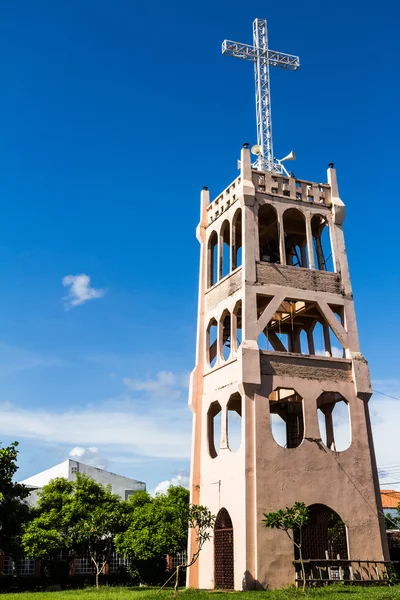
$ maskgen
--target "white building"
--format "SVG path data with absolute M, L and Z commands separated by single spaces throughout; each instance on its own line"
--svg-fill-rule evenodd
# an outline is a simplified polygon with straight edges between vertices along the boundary
M 106 471 L 71 459 L 68 459 L 63 462 L 39 473 L 20 482 L 30 488 L 31 492 L 28 498 L 28 503 L 33 506 L 37 504 L 38 494 L 44 486 L 53 479 L 61 477 L 71 481 L 76 480 L 76 473 L 83 473 L 91 477 L 97 482 L 105 486 L 110 484 L 112 488 L 112 492 L 125 500 L 130 496 L 137 491 L 145 491 L 147 487 L 145 483 Z

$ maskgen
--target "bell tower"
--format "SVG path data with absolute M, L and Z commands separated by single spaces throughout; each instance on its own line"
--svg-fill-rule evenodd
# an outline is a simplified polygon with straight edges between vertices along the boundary
M 340 198 L 334 164 L 329 165 L 326 184 L 297 178 L 273 158 L 271 130 L 260 125 L 257 149 L 258 159 L 253 165 L 248 143 L 241 150 L 239 176 L 211 202 L 208 188 L 202 189 L 197 237 L 200 244 L 200 267 L 196 365 L 191 376 L 189 403 L 193 414 L 193 432 L 191 474 L 191 502 L 207 506 L 217 517 L 215 529 L 196 562 L 188 571 L 189 587 L 250 589 L 256 587 L 275 588 L 295 583 L 294 548 L 283 532 L 262 527 L 263 514 L 302 502 L 309 506 L 312 518 L 304 540 L 305 558 L 333 558 L 382 561 L 389 558 L 379 490 L 368 405 L 372 393 L 368 365 L 360 350 L 343 230 L 346 208 Z M 260 47 L 263 21 L 255 20 L 254 30 L 258 36 L 253 47 L 235 47 L 236 42 L 224 42 L 225 48 L 241 58 L 240 51 L 255 62 L 256 79 L 268 65 L 288 57 Z M 328 539 L 328 520 L 341 524 L 340 535 L 334 542 Z M 189 553 L 195 549 L 195 538 L 189 539 Z

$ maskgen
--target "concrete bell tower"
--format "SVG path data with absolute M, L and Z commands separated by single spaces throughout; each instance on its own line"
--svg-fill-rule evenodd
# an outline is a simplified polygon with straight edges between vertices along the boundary
M 327 182 L 323 184 L 252 169 L 249 150 L 246 143 L 241 152 L 240 175 L 211 203 L 208 189 L 201 191 L 201 216 L 196 235 L 201 245 L 196 366 L 191 376 L 190 405 L 193 415 L 193 438 L 191 472 L 191 502 L 206 505 L 218 518 L 211 540 L 204 548 L 197 563 L 188 570 L 188 586 L 204 588 L 227 588 L 278 587 L 295 583 L 294 547 L 282 531 L 265 529 L 261 523 L 264 512 L 275 511 L 300 501 L 311 507 L 316 521 L 311 526 L 306 558 L 325 558 L 327 551 L 348 559 L 388 560 L 388 552 L 381 505 L 368 406 L 371 390 L 368 365 L 360 350 L 342 226 L 346 211 L 339 195 L 334 165 L 329 165 Z M 335 549 L 325 540 L 321 514 L 335 514 L 343 525 L 344 537 Z M 338 443 L 343 427 L 335 422 L 335 412 L 341 407 L 349 415 L 349 448 L 341 450 Z M 234 452 L 238 431 L 230 426 L 239 420 L 240 445 Z M 281 424 L 274 438 L 274 426 L 277 418 Z M 196 546 L 192 538 L 190 552 Z
M 196 365 L 191 375 L 190 404 L 193 415 L 193 437 L 191 471 L 191 502 L 207 506 L 217 517 L 211 540 L 204 546 L 199 559 L 188 571 L 189 587 L 250 589 L 256 587 L 279 587 L 295 583 L 294 546 L 282 531 L 265 529 L 262 524 L 263 514 L 303 502 L 310 508 L 310 521 L 303 533 L 303 558 L 381 561 L 389 558 L 379 490 L 368 405 L 372 393 L 368 365 L 360 350 L 343 230 L 345 207 L 339 195 L 334 164 L 329 165 L 326 184 L 295 178 L 273 154 L 269 82 L 269 65 L 297 71 L 299 58 L 268 49 L 266 20 L 255 19 L 253 26 L 253 46 L 225 40 L 222 53 L 254 62 L 255 70 L 258 143 L 254 149 L 258 159 L 252 165 L 248 143 L 241 151 L 239 176 L 211 202 L 208 188 L 203 188 L 197 238 L 200 244 L 200 269 Z M 192 533 L 188 548 L 191 556 L 197 546 Z M 346 567 L 352 578 L 358 574 Z

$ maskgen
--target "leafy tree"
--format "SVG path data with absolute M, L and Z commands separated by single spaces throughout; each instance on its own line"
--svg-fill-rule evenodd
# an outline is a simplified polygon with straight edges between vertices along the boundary
M 308 507 L 302 502 L 297 502 L 291 507 L 287 507 L 283 510 L 280 510 L 276 512 L 264 513 L 265 520 L 262 521 L 265 527 L 279 529 L 284 531 L 292 542 L 298 549 L 303 581 L 303 591 L 305 590 L 306 582 L 305 570 L 302 552 L 302 527 L 309 521 L 310 515 Z
M 51 563 L 61 551 L 70 556 L 78 556 L 88 553 L 94 566 L 97 588 L 99 584 L 99 577 L 104 571 L 105 566 L 114 548 L 114 539 L 116 534 L 123 530 L 126 520 L 124 508 L 125 503 L 117 496 L 112 494 L 109 485 L 105 488 L 86 475 L 78 473 L 74 483 L 58 477 L 44 487 L 40 495 L 35 518 L 25 526 L 22 541 L 26 555 Z
M 399 529 L 400 527 L 400 512 L 399 510 L 400 504 L 397 508 L 397 515 L 391 515 L 388 511 L 385 515 L 385 525 L 386 529 Z
M 17 463 L 18 449 L 18 442 L 14 442 L 5 448 L 0 448 L 0 550 L 17 561 L 21 554 L 21 530 L 23 523 L 29 519 L 30 511 L 29 507 L 24 501 L 29 494 L 29 489 L 25 486 L 19 483 L 13 482 L 13 478 L 18 469 Z
M 127 528 L 116 536 L 116 546 L 118 553 L 127 555 L 134 561 L 141 561 L 155 558 L 161 555 L 174 554 L 185 549 L 187 544 L 189 505 L 189 491 L 180 486 L 171 486 L 165 494 L 158 494 L 153 498 L 146 492 L 138 492 L 131 496 L 127 504 L 128 505 L 126 518 Z

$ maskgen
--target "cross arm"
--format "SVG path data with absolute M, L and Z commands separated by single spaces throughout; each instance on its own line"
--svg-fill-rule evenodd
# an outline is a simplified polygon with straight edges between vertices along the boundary
M 222 45 L 222 54 L 224 54 L 235 57 L 247 60 L 255 61 L 257 58 L 257 54 L 254 46 L 249 45 L 236 42 L 228 40 L 225 40 Z
M 270 65 L 291 70 L 297 70 L 300 66 L 299 57 L 292 55 L 271 50 L 267 49 L 268 57 L 268 61 Z
M 222 53 L 227 55 L 246 60 L 255 61 L 257 60 L 257 51 L 254 46 L 227 40 L 225 40 L 222 45 Z M 260 57 L 266 57 L 270 65 L 291 70 L 296 70 L 300 67 L 299 57 L 292 55 L 271 50 L 268 49 L 266 52 L 260 52 Z

